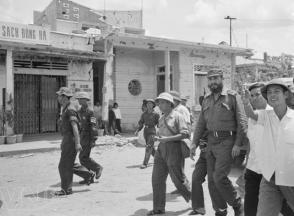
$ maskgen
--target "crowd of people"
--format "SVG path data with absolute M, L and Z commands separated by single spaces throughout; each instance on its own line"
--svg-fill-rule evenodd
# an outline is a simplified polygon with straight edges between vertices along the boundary
M 152 174 L 153 202 L 153 209 L 146 215 L 159 215 L 165 213 L 166 195 L 166 181 L 169 174 L 177 190 L 187 203 L 191 202 L 192 211 L 188 215 L 206 215 L 206 210 L 202 185 L 207 175 L 209 193 L 216 216 L 226 216 L 228 206 L 232 207 L 235 216 L 277 216 L 281 214 L 285 216 L 294 216 L 294 112 L 293 107 L 294 85 L 288 86 L 280 79 L 275 79 L 267 83 L 255 83 L 246 88 L 239 94 L 235 91 L 223 88 L 223 71 L 218 69 L 212 69 L 207 74 L 209 93 L 199 98 L 201 109 L 196 125 L 192 128 L 193 120 L 190 109 L 186 106 L 187 98 L 181 96 L 178 91 L 163 92 L 155 99 L 147 99 L 143 101 L 142 112 L 135 134 L 143 130 L 146 148 L 141 170 L 147 168 L 150 157 L 154 156 L 154 162 Z M 86 93 L 81 92 L 76 96 L 82 108 L 78 111 L 70 108 L 70 99 L 72 95 L 69 89 L 62 87 L 57 93 L 59 102 L 62 106 L 61 123 L 61 130 L 63 137 L 61 148 L 61 156 L 59 166 L 62 190 L 55 195 L 66 195 L 72 193 L 72 184 L 73 172 L 83 178 L 82 184 L 91 184 L 96 175 L 97 180 L 101 175 L 103 167 L 90 158 L 91 147 L 97 138 L 95 127 L 102 117 L 96 113 L 99 107 L 94 108 L 94 112 L 87 107 L 87 102 L 90 98 Z M 243 149 L 247 149 L 246 169 L 244 170 L 245 188 L 244 200 L 239 194 L 228 176 L 231 170 L 231 166 L 236 158 L 241 157 Z M 117 102 L 109 109 L 109 123 L 108 127 L 116 133 L 121 133 L 121 121 L 122 117 Z M 189 157 L 193 160 L 199 147 L 200 153 L 192 175 L 192 184 L 184 173 L 185 159 Z M 79 151 L 80 164 L 74 164 L 75 158 Z M 158 144 L 157 148 L 153 145 L 157 140 Z

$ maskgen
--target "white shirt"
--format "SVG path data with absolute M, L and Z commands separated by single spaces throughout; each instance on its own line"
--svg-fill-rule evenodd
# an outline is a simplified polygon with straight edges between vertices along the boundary
M 188 125 L 189 124 L 191 123 L 190 117 L 190 113 L 187 107 L 186 107 L 181 104 L 180 104 L 174 108 L 174 110 L 182 114 L 184 118 L 184 119 Z
M 119 108 L 114 108 L 112 109 L 115 115 L 116 119 L 122 119 L 122 117 L 121 112 Z
M 249 140 L 250 146 L 250 151 L 248 159 L 246 168 L 251 170 L 259 174 L 261 174 L 261 171 L 259 165 L 260 162 L 258 160 L 264 155 L 261 155 L 257 154 L 262 152 L 261 143 L 260 145 L 263 132 L 263 126 L 255 123 L 257 122 L 250 118 L 248 120 L 248 127 L 247 136 Z M 270 110 L 273 108 L 268 105 L 267 104 L 266 110 Z M 260 112 L 258 111 L 260 110 L 256 110 L 256 113 Z
M 269 181 L 273 174 L 275 173 L 275 181 L 276 185 L 290 186 L 294 187 L 294 110 L 287 108 L 287 111 L 283 118 L 280 120 L 273 110 L 262 110 L 258 112 L 258 119 L 257 123 L 264 126 L 264 130 L 262 136 L 261 142 L 260 143 L 261 148 L 261 152 L 257 152 L 260 157 L 259 163 L 261 171 L 265 179 Z

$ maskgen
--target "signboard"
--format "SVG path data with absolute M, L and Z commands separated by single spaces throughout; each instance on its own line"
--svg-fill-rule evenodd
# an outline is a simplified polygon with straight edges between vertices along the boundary
M 10 41 L 15 42 L 21 42 L 25 43 L 36 44 L 49 45 L 50 39 L 50 31 L 48 27 L 45 27 L 33 25 L 29 25 L 13 23 L 0 22 L 0 40 Z

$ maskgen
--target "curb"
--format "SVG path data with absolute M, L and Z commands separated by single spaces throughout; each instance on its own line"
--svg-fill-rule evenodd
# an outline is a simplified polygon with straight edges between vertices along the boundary
M 32 153 L 44 153 L 54 151 L 60 150 L 60 147 L 49 147 L 47 148 L 42 148 L 28 149 L 16 150 L 10 151 L 6 151 L 0 152 L 0 157 L 6 157 L 18 155 Z

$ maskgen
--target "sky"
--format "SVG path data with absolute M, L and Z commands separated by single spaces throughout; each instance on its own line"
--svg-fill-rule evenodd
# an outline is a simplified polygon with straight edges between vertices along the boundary
M 233 29 L 232 40 L 233 46 L 253 49 L 257 56 L 266 51 L 269 55 L 280 55 L 281 53 L 294 54 L 294 0 L 189 0 L 75 0 L 73 1 L 94 9 L 103 10 L 105 5 L 105 10 L 137 10 L 141 9 L 143 4 L 143 23 L 147 35 L 198 42 L 217 44 L 223 41 L 229 42 L 229 21 L 223 18 L 229 16 L 238 18 L 232 22 Z M 0 21 L 14 22 L 19 23 L 33 23 L 33 10 L 38 10 L 42 11 L 52 0 L 0 0 Z

